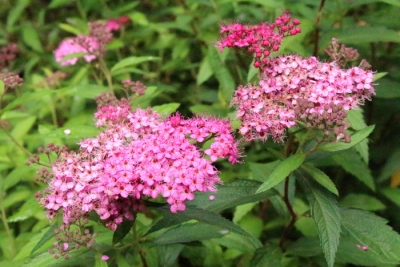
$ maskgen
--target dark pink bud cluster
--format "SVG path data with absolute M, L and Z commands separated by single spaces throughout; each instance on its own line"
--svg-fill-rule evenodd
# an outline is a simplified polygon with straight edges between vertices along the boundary
M 145 94 L 145 91 L 147 87 L 141 82 L 140 81 L 136 81 L 134 82 L 130 80 L 123 80 L 122 83 L 125 89 L 129 90 L 133 93 L 138 95 L 142 95 Z
M 249 53 L 254 54 L 254 66 L 258 68 L 267 61 L 267 57 L 270 55 L 271 51 L 278 51 L 283 38 L 289 36 L 295 35 L 301 32 L 301 28 L 297 27 L 301 22 L 297 19 L 292 19 L 289 12 L 284 12 L 281 16 L 276 19 L 275 22 L 270 24 L 266 22 L 264 22 L 254 26 L 248 25 L 244 25 L 240 23 L 234 23 L 227 25 L 220 25 L 221 29 L 220 33 L 224 35 L 220 42 L 216 45 L 220 48 L 221 53 L 226 46 L 227 48 L 236 47 L 241 48 L 246 47 Z
M 239 154 L 229 121 L 207 117 L 199 117 L 191 119 L 185 119 L 178 114 L 162 119 L 160 115 L 150 109 L 133 111 L 127 103 L 121 102 L 117 105 L 100 106 L 95 115 L 98 125 L 105 128 L 97 137 L 81 140 L 79 152 L 61 152 L 57 161 L 52 164 L 52 179 L 47 180 L 49 186 L 39 200 L 46 209 L 49 217 L 53 218 L 59 210 L 63 210 L 63 222 L 68 225 L 88 216 L 91 211 L 97 213 L 110 229 L 115 230 L 124 219 L 134 220 L 135 213 L 143 209 L 142 198 L 157 198 L 160 194 L 165 198 L 172 212 L 184 210 L 186 201 L 194 199 L 194 192 L 216 191 L 215 186 L 220 182 L 217 169 L 211 164 L 219 158 L 227 158 L 232 164 L 238 161 Z M 209 148 L 201 150 L 202 143 L 209 140 L 213 140 Z
M 372 84 L 373 78 L 372 71 L 364 70 L 358 67 L 347 69 L 340 69 L 335 62 L 328 63 L 320 62 L 315 57 L 305 58 L 294 55 L 282 56 L 268 60 L 261 70 L 261 80 L 258 85 L 239 86 L 231 103 L 238 106 L 237 116 L 242 122 L 240 130 L 246 140 L 260 139 L 265 141 L 270 135 L 276 141 L 283 141 L 285 131 L 292 126 L 297 125 L 298 120 L 304 122 L 308 128 L 316 128 L 323 131 L 326 136 L 332 135 L 337 140 L 343 139 L 350 141 L 345 131 L 349 124 L 345 121 L 346 115 L 345 110 L 354 109 L 363 104 L 365 99 L 371 100 L 371 95 L 375 94 Z
M 8 72 L 6 73 L 0 73 L 0 80 L 2 80 L 4 84 L 4 93 L 5 93 L 10 90 L 16 88 L 14 87 L 22 86 L 23 84 L 23 80 L 19 75 L 12 72 Z
M 86 62 L 90 62 L 98 58 L 103 56 L 105 52 L 105 45 L 113 40 L 113 36 L 110 30 L 106 27 L 106 23 L 96 22 L 88 22 L 90 28 L 89 35 L 79 35 L 76 37 L 64 40 L 54 52 L 55 60 L 64 66 L 69 65 L 75 65 L 79 58 L 78 56 L 69 59 L 63 60 L 66 56 L 77 53 L 86 53 L 83 57 Z
M 339 44 L 337 39 L 336 38 L 332 38 L 332 44 L 328 46 L 328 48 L 324 50 L 325 53 L 330 56 L 330 61 L 335 61 L 338 66 L 342 68 L 346 67 L 346 65 L 349 61 L 353 61 L 358 59 L 359 55 L 358 51 L 355 49 L 351 47 L 347 47 L 343 44 Z M 363 69 L 370 69 L 371 65 L 364 59 L 360 63 L 359 67 Z
M 122 16 L 117 19 L 110 19 L 106 22 L 106 26 L 108 30 L 112 31 L 116 31 L 120 29 L 121 27 L 122 26 L 130 22 L 131 21 L 129 17 L 125 16 Z

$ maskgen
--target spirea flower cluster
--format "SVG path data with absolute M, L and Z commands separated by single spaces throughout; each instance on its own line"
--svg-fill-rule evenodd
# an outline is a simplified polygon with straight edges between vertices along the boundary
M 75 65 L 80 57 L 75 57 L 63 60 L 66 56 L 77 53 L 86 53 L 83 57 L 86 62 L 90 62 L 94 60 L 99 57 L 103 56 L 105 52 L 105 45 L 113 40 L 112 29 L 108 28 L 106 23 L 98 22 L 90 22 L 88 23 L 90 30 L 88 35 L 78 35 L 77 37 L 71 38 L 64 40 L 54 52 L 55 60 L 64 66 L 69 65 Z
M 194 198 L 194 192 L 198 191 L 203 192 L 216 190 L 216 184 L 220 183 L 217 170 L 211 163 L 220 158 L 227 158 L 232 164 L 237 162 L 239 156 L 236 143 L 232 135 L 229 121 L 207 117 L 185 119 L 178 114 L 163 119 L 156 111 L 138 109 L 133 111 L 128 104 L 122 101 L 117 104 L 100 106 L 95 115 L 98 125 L 105 128 L 97 137 L 81 140 L 79 152 L 61 150 L 58 159 L 52 165 L 51 172 L 43 172 L 49 187 L 38 199 L 46 209 L 49 218 L 53 218 L 59 210 L 63 210 L 63 222 L 68 225 L 82 218 L 86 218 L 91 211 L 97 213 L 110 229 L 115 230 L 124 219 L 134 220 L 134 214 L 143 208 L 140 201 L 144 198 L 156 198 L 160 195 L 165 198 L 172 212 L 185 210 L 185 202 Z M 208 140 L 213 140 L 209 148 L 203 151 L 200 146 Z
M 348 134 L 344 131 L 350 126 L 345 122 L 346 115 L 345 110 L 355 109 L 366 99 L 370 100 L 374 90 L 372 85 L 373 72 L 356 67 L 348 69 L 340 69 L 335 62 L 326 63 L 318 61 L 315 57 L 305 58 L 295 55 L 289 55 L 270 59 L 261 67 L 261 79 L 258 85 L 239 86 L 231 103 L 238 107 L 237 115 L 242 122 L 240 129 L 246 140 L 260 139 L 265 140 L 270 136 L 276 141 L 283 141 L 285 131 L 292 126 L 297 125 L 299 120 L 304 122 L 308 128 L 319 128 L 328 137 L 332 132 L 336 139 L 344 139 L 350 142 Z
M 255 60 L 254 65 L 258 69 L 262 64 L 267 62 L 267 57 L 270 55 L 271 51 L 278 51 L 283 38 L 289 36 L 295 35 L 301 32 L 301 28 L 297 27 L 301 22 L 297 19 L 292 19 L 289 12 L 284 12 L 281 16 L 276 19 L 274 23 L 269 24 L 264 22 L 254 26 L 250 25 L 244 25 L 240 23 L 234 23 L 227 25 L 221 25 L 220 33 L 223 34 L 223 38 L 217 44 L 221 52 L 226 47 L 230 48 L 235 47 L 242 48 L 247 47 L 248 52 L 254 55 Z

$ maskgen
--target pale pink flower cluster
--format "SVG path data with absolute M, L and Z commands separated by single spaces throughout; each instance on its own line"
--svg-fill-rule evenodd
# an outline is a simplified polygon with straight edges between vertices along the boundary
M 69 65 L 75 65 L 79 58 L 78 56 L 69 59 L 63 60 L 64 57 L 72 54 L 79 53 L 87 53 L 83 57 L 86 62 L 90 62 L 96 59 L 95 51 L 99 49 L 99 44 L 96 38 L 89 36 L 82 35 L 72 38 L 62 41 L 58 48 L 54 52 L 55 60 L 64 66 Z
M 302 121 L 310 128 L 314 127 L 324 131 L 326 137 L 333 131 L 336 139 L 344 138 L 349 141 L 345 131 L 348 125 L 344 120 L 346 116 L 345 110 L 355 109 L 367 99 L 371 100 L 371 95 L 375 93 L 372 85 L 374 72 L 356 67 L 348 69 L 340 69 L 335 62 L 326 63 L 318 61 L 315 57 L 305 58 L 295 55 L 290 55 L 269 59 L 262 67 L 260 85 L 253 85 L 239 86 L 232 101 L 232 105 L 238 105 L 237 116 L 242 122 L 240 129 L 246 140 L 260 139 L 265 141 L 270 135 L 276 141 L 282 141 L 286 130 Z
M 241 48 L 246 47 L 251 54 L 254 54 L 254 60 L 255 58 L 254 67 L 259 68 L 264 63 L 266 63 L 268 57 L 272 51 L 278 51 L 283 38 L 289 36 L 295 35 L 301 32 L 301 29 L 297 27 L 300 23 L 299 19 L 292 19 L 289 12 L 284 12 L 281 16 L 276 19 L 274 23 L 268 24 L 267 22 L 263 22 L 258 25 L 244 25 L 240 23 L 234 23 L 227 25 L 221 25 L 220 33 L 224 35 L 222 39 L 217 44 L 221 52 L 226 47 L 230 48 L 235 47 Z
M 62 210 L 64 223 L 69 225 L 81 218 L 86 218 L 91 211 L 97 213 L 110 229 L 115 230 L 124 219 L 134 219 L 134 213 L 142 208 L 140 200 L 144 198 L 156 198 L 161 195 L 165 198 L 172 212 L 185 210 L 185 201 L 194 199 L 194 192 L 216 191 L 215 186 L 220 182 L 217 169 L 211 164 L 219 158 L 227 158 L 232 164 L 237 162 L 239 157 L 237 145 L 232 135 L 229 121 L 209 117 L 185 119 L 178 114 L 162 119 L 160 115 L 150 109 L 145 110 L 139 109 L 132 111 L 128 105 L 122 102 L 117 105 L 101 106 L 95 116 L 98 120 L 97 125 L 105 128 L 97 137 L 81 140 L 79 152 L 62 152 L 58 160 L 52 164 L 52 178 L 48 181 L 49 187 L 41 199 L 49 217 L 53 218 L 58 210 Z M 209 148 L 202 151 L 200 146 L 208 140 L 213 140 Z

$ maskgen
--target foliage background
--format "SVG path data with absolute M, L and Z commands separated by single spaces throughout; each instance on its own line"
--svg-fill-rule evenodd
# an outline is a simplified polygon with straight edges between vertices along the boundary
M 93 126 L 93 113 L 96 107 L 93 97 L 108 89 L 106 85 L 97 83 L 92 71 L 95 67 L 83 63 L 74 67 L 62 67 L 54 61 L 52 52 L 64 38 L 87 31 L 87 22 L 129 16 L 132 21 L 109 46 L 106 61 L 110 68 L 126 57 L 150 57 L 129 66 L 114 69 L 115 84 L 124 79 L 140 80 L 151 88 L 138 104 L 141 108 L 158 105 L 163 112 L 171 112 L 177 107 L 179 112 L 187 116 L 205 113 L 234 119 L 234 110 L 228 105 L 234 89 L 239 85 L 255 80 L 256 74 L 249 57 L 241 53 L 226 50 L 220 55 L 213 43 L 219 39 L 219 23 L 234 21 L 256 24 L 262 21 L 271 21 L 284 10 L 290 11 L 293 17 L 301 20 L 302 34 L 286 39 L 279 53 L 295 53 L 305 56 L 315 55 L 325 59 L 323 52 L 334 36 L 340 42 L 358 49 L 360 56 L 370 62 L 374 71 L 387 74 L 377 81 L 376 96 L 363 107 L 363 113 L 357 112 L 352 115 L 352 127 L 361 129 L 368 125 L 377 125 L 369 140 L 369 150 L 348 150 L 317 161 L 316 165 L 332 178 L 340 194 L 338 200 L 340 205 L 371 211 L 388 220 L 390 225 L 396 232 L 400 232 L 400 139 L 398 134 L 400 126 L 400 88 L 400 27 L 398 17 L 400 6 L 397 0 L 343 0 L 329 1 L 259 0 L 249 1 L 230 0 L 122 1 L 18 0 L 14 1 L 0 0 L 0 45 L 16 42 L 21 52 L 11 69 L 25 78 L 24 86 L 4 96 L 0 112 L 2 124 L 0 131 L 0 203 L 2 222 L 0 226 L 0 266 L 19 266 L 25 262 L 49 225 L 42 208 L 37 204 L 33 194 L 45 186 L 35 181 L 35 169 L 24 166 L 29 154 L 51 142 L 75 147 L 80 138 L 93 136 L 97 131 Z M 172 259 L 160 259 L 149 266 L 249 266 L 251 257 L 245 247 L 249 245 L 235 235 L 230 239 L 193 239 L 191 243 L 162 246 L 148 251 L 149 258 L 158 254 L 169 255 Z M 257 239 L 273 242 L 279 238 L 289 216 L 276 199 L 270 199 L 220 210 L 225 218 L 232 220 Z M 225 183 L 241 178 L 265 181 L 259 171 L 262 162 L 264 178 L 271 170 L 274 158 L 273 148 L 279 150 L 279 146 L 269 141 L 242 145 L 245 156 L 243 164 L 233 166 L 223 161 L 217 163 Z M 302 246 L 302 250 L 292 249 L 299 258 L 287 256 L 283 266 L 326 266 L 322 253 L 316 253 L 320 244 L 312 241 L 316 234 L 314 225 L 305 216 L 298 220 L 289 240 L 296 240 L 302 236 L 309 237 Z M 355 253 L 350 261 L 343 246 L 337 256 L 337 266 L 372 264 L 365 255 Z M 67 79 L 47 87 L 42 80 L 58 70 L 68 73 Z M 142 230 L 160 218 L 159 213 L 140 215 L 138 222 Z M 79 265 L 84 259 L 89 264 L 104 264 L 85 254 L 79 260 L 66 263 L 56 262 L 56 266 Z M 308 210 L 304 196 L 296 196 L 295 209 L 299 212 Z M 52 245 L 50 240 L 30 256 L 38 256 Z M 64 135 L 64 129 L 71 129 L 71 136 Z M 34 261 L 25 266 L 42 266 Z M 158 240 L 159 244 L 170 244 L 168 240 Z M 242 242 L 239 247 L 228 245 L 236 242 Z M 388 261 L 379 266 L 388 266 Z M 103 237 L 110 238 L 111 232 Z M 172 103 L 177 105 L 160 106 Z

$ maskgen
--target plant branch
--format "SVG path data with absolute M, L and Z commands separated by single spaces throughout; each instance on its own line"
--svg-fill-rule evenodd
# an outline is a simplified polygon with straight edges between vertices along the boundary
M 319 48 L 319 28 L 320 21 L 322 14 L 322 10 L 324 6 L 325 2 L 325 0 L 321 0 L 317 15 L 316 19 L 315 26 L 316 27 L 314 33 L 314 47 L 313 56 L 317 56 Z
M 289 199 L 289 177 L 287 177 L 285 181 L 284 190 L 284 194 L 283 199 L 286 206 L 291 216 L 291 219 L 289 223 L 285 228 L 280 240 L 279 245 L 280 246 L 282 250 L 287 235 L 291 230 L 293 227 L 295 223 L 297 218 L 297 214 L 294 211 Z

